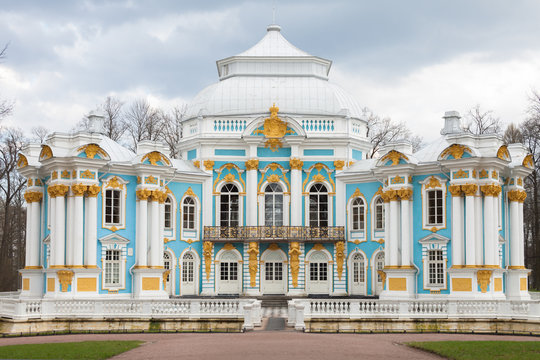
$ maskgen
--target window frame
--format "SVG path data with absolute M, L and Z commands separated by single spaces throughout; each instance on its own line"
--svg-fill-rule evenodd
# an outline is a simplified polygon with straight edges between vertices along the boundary
M 421 184 L 422 206 L 422 230 L 438 231 L 447 228 L 447 218 L 448 214 L 447 207 L 447 201 L 448 193 L 446 184 L 447 180 L 434 175 L 429 175 L 424 180 L 419 182 Z M 429 193 L 433 191 L 441 191 L 442 201 L 441 207 L 442 213 L 442 222 L 431 223 L 430 220 Z M 439 215 L 436 212 L 435 216 Z
M 112 232 L 126 228 L 126 210 L 127 188 L 128 181 L 117 175 L 112 175 L 103 180 L 101 192 L 99 195 L 102 199 L 102 206 L 101 210 L 102 214 L 102 228 L 114 231 Z M 119 191 L 119 222 L 107 222 L 107 192 L 111 190 L 113 191 Z
M 129 240 L 114 233 L 113 233 L 99 239 L 99 241 L 102 245 L 101 256 L 102 271 L 101 278 L 101 286 L 102 290 L 107 290 L 115 292 L 126 289 L 126 270 L 127 256 Z M 105 276 L 107 257 L 107 250 L 118 250 L 121 258 L 118 260 L 119 266 L 119 284 L 114 284 L 106 283 L 106 276 Z
M 332 215 L 330 210 L 331 206 L 330 196 L 327 184 L 319 182 L 316 182 L 309 185 L 307 195 L 307 208 L 308 210 L 307 215 L 308 221 L 307 223 L 309 227 L 327 227 L 332 226 L 331 219 Z M 321 225 L 321 221 L 325 221 L 320 216 L 321 212 L 320 208 L 322 203 L 320 197 L 322 196 L 326 196 L 326 225 Z M 312 203 L 311 202 L 312 196 L 317 196 L 317 203 L 316 201 L 317 208 L 317 218 L 314 220 L 312 220 L 312 216 L 313 212 L 311 207 Z M 318 185 L 322 186 L 326 191 L 321 191 L 313 192 L 312 189 Z M 316 222 L 317 225 L 312 225 L 312 222 Z
M 104 279 L 103 283 L 105 287 L 112 288 L 119 287 L 121 284 L 121 250 L 117 249 L 107 249 L 105 252 L 105 257 L 103 261 L 103 275 Z M 109 254 L 111 255 L 110 257 L 118 257 L 116 258 L 109 258 Z M 116 266 L 116 274 L 115 271 L 115 264 Z M 114 278 L 117 276 L 117 279 Z
M 182 199 L 182 219 L 181 217 L 182 225 L 182 229 L 190 231 L 195 231 L 196 229 L 197 206 L 196 202 L 194 198 L 190 196 L 187 196 Z M 186 220 L 186 215 L 190 216 L 190 212 L 193 218 L 191 221 L 189 218 Z M 191 226 L 185 226 L 187 221 L 187 224 L 192 223 Z M 192 202 L 190 204 L 186 204 L 187 200 Z M 186 209 L 188 210 L 186 214 Z
M 201 203 L 198 196 L 194 192 L 190 186 L 185 192 L 182 197 L 177 204 L 179 215 L 180 239 L 184 241 L 199 241 L 200 229 Z M 184 228 L 184 202 L 189 196 L 194 202 L 194 229 L 188 229 Z
M 422 250 L 423 283 L 423 289 L 438 293 L 442 290 L 447 290 L 448 286 L 448 242 L 450 239 L 441 235 L 433 233 L 419 240 Z M 436 260 L 442 264 L 442 276 L 443 282 L 439 284 L 434 284 L 430 282 L 430 264 L 433 263 L 429 256 L 431 250 L 440 250 L 442 255 L 442 260 Z
M 221 205 L 222 207 L 222 195 L 224 195 L 223 189 L 228 185 L 234 185 L 238 191 L 235 193 L 238 197 L 238 224 L 233 226 L 243 226 L 243 213 L 244 199 L 245 193 L 242 186 L 239 182 L 235 180 L 236 181 L 225 181 L 221 183 L 216 187 L 220 191 L 214 193 L 215 197 L 215 222 L 216 226 L 232 226 L 230 225 L 223 225 L 221 220 L 222 216 Z
M 283 190 L 283 186 L 278 182 L 273 183 L 267 183 L 264 187 L 264 214 L 263 212 L 265 226 L 285 226 L 285 195 Z M 276 224 L 276 197 L 281 195 L 281 222 Z M 272 213 L 272 219 L 271 224 L 267 224 L 267 214 L 269 202 L 267 197 L 272 197 L 271 205 L 272 203 L 271 215 Z M 279 188 L 279 191 L 268 191 L 268 187 L 274 187 Z

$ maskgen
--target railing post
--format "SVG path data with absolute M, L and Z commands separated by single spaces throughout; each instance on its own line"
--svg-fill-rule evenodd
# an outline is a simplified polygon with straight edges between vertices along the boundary
M 458 305 L 457 301 L 453 300 L 449 300 L 448 303 L 448 318 L 454 318 L 458 317 Z
M 243 312 L 244 320 L 243 329 L 246 330 L 251 330 L 254 328 L 252 318 L 252 311 L 253 305 L 251 304 L 245 304 L 243 307 Z
M 289 300 L 288 303 L 288 313 L 287 326 L 294 326 L 295 324 L 295 317 L 296 313 L 295 300 Z
M 96 300 L 94 304 L 94 312 L 92 315 L 93 318 L 103 318 L 105 317 L 104 304 L 105 306 L 104 301 L 98 300 Z
M 408 318 L 410 317 L 409 310 L 409 301 L 400 301 L 399 303 L 399 307 L 398 318 Z
M 190 318 L 196 318 L 200 317 L 201 313 L 201 300 L 190 300 L 189 315 Z
M 295 328 L 297 330 L 305 330 L 304 313 L 305 305 L 300 303 L 301 304 L 296 304 L 296 305 Z
M 254 326 L 260 326 L 262 321 L 261 306 L 261 302 L 260 300 L 256 300 L 254 303 L 253 308 L 253 322 Z
M 358 317 L 360 314 L 360 302 L 357 300 L 352 300 L 350 303 L 349 314 L 349 318 Z

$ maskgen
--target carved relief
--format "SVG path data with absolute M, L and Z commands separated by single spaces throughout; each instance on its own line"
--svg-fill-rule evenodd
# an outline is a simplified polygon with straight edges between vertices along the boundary
M 519 202 L 523 203 L 525 200 L 527 196 L 526 192 L 522 190 L 510 190 L 512 191 L 508 191 L 508 200 L 511 202 Z
M 88 187 L 87 185 L 81 184 L 73 184 L 71 187 L 71 189 L 74 195 L 77 196 L 84 196 L 85 193 Z
M 97 197 L 97 196 L 101 190 L 101 188 L 99 185 L 95 184 L 88 186 L 87 191 L 89 197 Z
M 448 188 L 452 196 L 461 196 L 462 194 L 461 186 L 459 185 L 450 185 Z
M 482 293 L 486 293 L 487 291 L 487 287 L 490 282 L 490 279 L 492 274 L 492 270 L 479 270 L 477 273 L 477 281 Z
M 86 155 L 87 158 L 94 159 L 95 155 L 98 154 L 102 157 L 107 158 L 108 157 L 106 153 L 99 145 L 95 144 L 88 144 L 78 148 L 77 151 L 80 152 L 84 151 Z
M 256 279 L 258 268 L 258 264 L 257 257 L 259 253 L 259 247 L 257 242 L 250 242 L 249 244 L 249 248 L 247 252 L 249 256 L 249 263 L 250 283 L 250 287 L 255 287 L 256 285 Z
M 157 166 L 159 161 L 168 165 L 170 165 L 169 161 L 164 155 L 157 151 L 153 151 L 153 152 L 148 153 L 142 157 L 141 162 L 142 163 L 147 160 L 149 161 L 151 165 Z
M 212 261 L 212 257 L 213 243 L 209 241 L 204 241 L 203 244 L 203 254 L 205 261 L 205 266 L 206 280 L 208 281 L 210 278 Z
M 249 171 L 250 170 L 257 170 L 259 165 L 259 160 L 257 159 L 250 159 L 245 162 L 246 169 Z
M 204 162 L 203 160 L 203 164 L 205 168 L 205 170 L 209 171 L 212 170 L 213 170 L 214 165 L 214 161 L 210 160 L 205 160 Z
M 344 251 L 345 253 L 345 242 L 343 241 L 338 241 L 335 246 L 336 246 L 336 259 L 337 271 L 338 279 L 341 280 L 343 271 L 343 265 L 345 256 Z
M 339 170 L 343 170 L 343 169 L 345 165 L 345 161 L 341 160 L 336 160 L 335 159 L 334 164 L 335 169 L 339 171 Z
M 381 161 L 385 162 L 388 160 L 392 161 L 391 167 L 399 164 L 400 159 L 404 159 L 405 161 L 409 161 L 408 157 L 398 151 L 392 150 L 382 157 Z
M 298 287 L 298 277 L 300 265 L 299 256 L 301 254 L 300 247 L 300 243 L 298 242 L 291 242 L 289 246 L 289 253 L 290 265 L 292 280 L 292 284 L 294 288 Z
M 290 168 L 294 170 L 302 170 L 303 165 L 303 161 L 297 158 L 291 158 L 289 162 Z
M 478 189 L 478 185 L 474 184 L 463 184 L 465 185 L 461 185 L 461 189 L 466 196 L 474 196 L 476 193 Z
M 69 285 L 71 285 L 74 272 L 67 270 L 61 270 L 57 272 L 57 273 L 62 292 L 67 292 L 68 290 Z

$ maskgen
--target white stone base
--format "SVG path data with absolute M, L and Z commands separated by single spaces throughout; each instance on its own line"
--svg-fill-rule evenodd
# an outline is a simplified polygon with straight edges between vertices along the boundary
M 163 277 L 164 269 L 159 269 L 141 268 L 139 269 L 133 269 L 133 293 L 132 291 L 133 298 L 141 298 L 164 299 L 170 298 L 164 287 Z
M 508 269 L 507 272 L 506 294 L 508 300 L 530 300 L 531 297 L 528 291 L 528 274 L 530 270 L 526 269 Z
M 413 268 L 414 269 L 383 269 L 386 274 L 385 287 L 379 297 L 381 300 L 390 299 L 412 299 L 416 297 L 416 276 L 417 270 Z
M 20 296 L 22 298 L 41 298 L 43 295 L 43 269 L 23 269 L 18 271 L 20 272 L 22 279 L 22 286 Z
M 452 268 L 448 270 L 449 280 L 449 285 L 450 293 L 448 297 L 450 299 L 502 300 L 506 299 L 503 289 L 503 276 L 504 270 L 500 269 L 474 268 Z M 491 271 L 491 275 L 488 281 L 487 286 L 484 291 L 478 280 L 478 275 L 480 271 Z
M 102 271 L 100 268 L 78 268 L 73 270 L 75 274 L 74 276 L 71 289 L 74 298 L 93 298 L 100 296 L 99 291 L 101 287 L 99 276 Z

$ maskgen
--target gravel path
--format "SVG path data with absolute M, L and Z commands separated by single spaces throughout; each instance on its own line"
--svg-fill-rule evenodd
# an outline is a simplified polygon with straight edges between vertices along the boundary
M 254 359 L 290 359 L 299 360 L 330 359 L 334 360 L 349 359 L 408 359 L 440 359 L 440 357 L 407 347 L 403 343 L 412 341 L 481 340 L 540 341 L 540 338 L 521 336 L 476 335 L 456 334 L 313 334 L 288 331 L 255 331 L 242 334 L 195 334 L 191 333 L 177 334 L 110 334 L 88 335 L 69 335 L 4 338 L 0 339 L 0 345 L 39 343 L 68 342 L 99 340 L 140 340 L 145 341 L 144 345 L 115 357 L 114 359 L 195 359 L 199 360 L 212 359 L 243 359 L 248 357 Z

